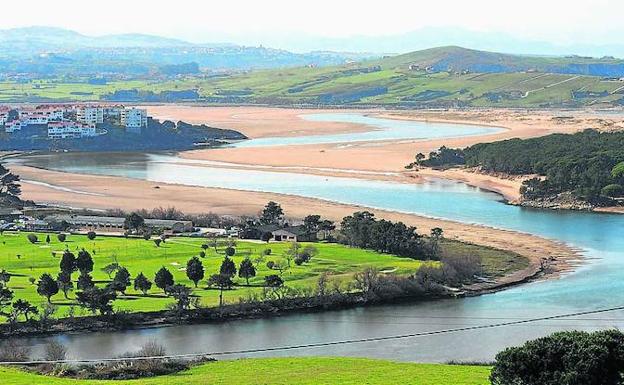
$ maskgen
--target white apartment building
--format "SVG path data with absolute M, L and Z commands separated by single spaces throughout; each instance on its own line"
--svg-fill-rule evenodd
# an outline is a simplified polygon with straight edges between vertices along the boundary
M 18 131 L 19 131 L 27 124 L 21 124 L 23 123 L 19 120 L 14 120 L 10 122 L 5 124 L 5 132 L 8 133 L 12 133 Z
M 143 127 L 147 127 L 147 112 L 145 109 L 129 108 L 127 109 L 123 109 L 120 113 L 120 121 L 121 125 L 129 129 L 139 129 Z
M 79 107 L 76 112 L 77 116 L 77 121 L 81 123 L 88 124 L 102 124 L 104 120 L 104 108 L 100 107 L 90 107 L 84 106 L 86 107 Z
M 59 122 L 52 122 L 48 124 L 48 139 L 72 139 L 88 137 L 92 137 L 96 135 L 96 129 L 95 124 L 87 124 L 78 122 L 64 121 Z
M 6 113 L 0 113 L 0 125 L 4 125 L 7 122 L 8 118 L 8 114 Z

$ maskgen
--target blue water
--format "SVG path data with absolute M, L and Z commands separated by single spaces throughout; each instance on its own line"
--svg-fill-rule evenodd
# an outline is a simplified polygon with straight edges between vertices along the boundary
M 535 282 L 481 297 L 437 301 L 399 306 L 395 305 L 315 314 L 302 314 L 263 320 L 246 320 L 217 325 L 200 325 L 55 337 L 70 347 L 70 355 L 77 357 L 106 357 L 135 349 L 147 339 L 156 339 L 166 345 L 170 353 L 180 353 L 233 350 L 401 334 L 477 325 L 624 305 L 624 216 L 570 211 L 545 211 L 505 205 L 498 195 L 447 180 L 432 180 L 428 183 L 415 185 L 381 181 L 322 176 L 260 170 L 241 170 L 218 167 L 209 162 L 183 160 L 174 156 L 135 154 L 55 154 L 23 158 L 17 161 L 44 168 L 72 172 L 121 176 L 158 182 L 288 194 L 448 219 L 529 233 L 559 241 L 580 249 L 584 259 L 583 265 L 560 279 Z M 570 329 L 591 330 L 608 327 L 624 327 L 623 311 L 487 330 L 461 332 L 431 337 L 341 346 L 319 349 L 269 353 L 273 355 L 343 355 L 374 357 L 410 361 L 491 360 L 500 349 L 559 330 Z M 28 343 L 40 348 L 48 339 L 35 338 Z
M 481 135 L 500 132 L 503 128 L 460 124 L 430 123 L 426 122 L 393 120 L 374 117 L 356 113 L 319 113 L 317 114 L 307 114 L 300 116 L 305 120 L 316 122 L 334 122 L 349 123 L 369 126 L 371 131 L 356 133 L 334 134 L 287 137 L 277 137 L 253 139 L 234 144 L 233 147 L 258 147 L 292 145 L 325 144 L 394 140 L 419 140 Z

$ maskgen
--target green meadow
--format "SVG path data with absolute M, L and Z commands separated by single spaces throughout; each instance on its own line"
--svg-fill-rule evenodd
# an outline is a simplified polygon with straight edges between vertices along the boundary
M 483 366 L 471 366 L 401 363 L 380 360 L 349 358 L 314 358 L 249 359 L 212 362 L 195 367 L 187 371 L 171 375 L 133 380 L 116 381 L 80 380 L 46 377 L 11 368 L 0 368 L 0 378 L 5 385 L 110 385 L 114 384 L 135 385 L 263 385 L 374 385 L 406 384 L 417 385 L 484 385 L 489 383 L 488 378 L 491 368 Z
M 163 266 L 170 270 L 176 282 L 193 288 L 193 284 L 186 276 L 185 268 L 188 260 L 204 251 L 205 257 L 201 258 L 205 271 L 205 278 L 193 292 L 204 306 L 218 306 L 219 290 L 207 287 L 206 280 L 210 275 L 218 273 L 220 265 L 225 255 L 226 240 L 219 241 L 216 250 L 212 245 L 204 250 L 201 245 L 210 244 L 206 239 L 196 238 L 171 237 L 158 246 L 150 239 L 98 236 L 92 241 L 83 235 L 69 235 L 64 243 L 58 240 L 56 234 L 37 233 L 38 243 L 32 244 L 27 238 L 28 232 L 4 232 L 0 237 L 0 267 L 12 275 L 8 287 L 15 292 L 14 299 L 24 299 L 36 305 L 43 305 L 46 300 L 37 294 L 35 281 L 45 272 L 57 277 L 62 252 L 67 249 L 77 255 L 78 251 L 84 249 L 90 253 L 94 261 L 93 280 L 100 286 L 110 281 L 110 277 L 101 269 L 110 263 L 117 263 L 127 268 L 133 278 L 141 272 L 153 281 L 155 273 Z M 327 272 L 345 285 L 355 273 L 363 271 L 367 267 L 373 267 L 384 273 L 409 274 L 414 272 L 426 262 L 329 243 L 315 243 L 318 253 L 310 262 L 300 266 L 293 264 L 281 274 L 286 286 L 297 288 L 314 288 L 321 273 Z M 265 265 L 270 261 L 286 265 L 285 253 L 291 243 L 265 243 L 249 241 L 236 241 L 234 260 L 237 267 L 244 258 L 249 257 L 256 265 L 257 275 L 249 280 L 249 287 L 243 278 L 235 277 L 236 287 L 223 293 L 226 302 L 235 302 L 253 292 L 261 292 L 265 276 L 278 273 Z M 442 243 L 443 252 L 452 255 L 480 255 L 487 273 L 491 276 L 501 275 L 527 266 L 526 258 L 513 253 L 447 240 Z M 129 286 L 125 296 L 119 296 L 114 304 L 115 309 L 135 312 L 161 310 L 174 301 L 154 285 L 146 296 Z M 60 292 L 52 297 L 52 303 L 58 306 L 59 317 L 66 313 L 72 305 L 76 305 L 74 292 L 70 292 L 68 299 Z M 72 277 L 75 286 L 79 273 L 75 272 Z M 77 315 L 82 314 L 82 308 L 76 306 Z M 265 255 L 268 248 L 272 251 L 270 255 Z M 48 234 L 51 243 L 45 242 Z

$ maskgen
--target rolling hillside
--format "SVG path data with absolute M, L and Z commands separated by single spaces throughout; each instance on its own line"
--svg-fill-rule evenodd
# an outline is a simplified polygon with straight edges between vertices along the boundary
M 0 101 L 91 100 L 130 101 L 199 101 L 211 103 L 254 103 L 288 105 L 297 104 L 322 105 L 382 105 L 392 107 L 443 107 L 462 106 L 543 107 L 616 106 L 624 104 L 624 61 L 612 58 L 554 57 L 519 56 L 471 50 L 457 47 L 441 47 L 377 60 L 330 67 L 303 67 L 263 70 L 208 77 L 195 76 L 163 81 L 123 81 L 97 85 L 49 80 L 20 84 L 13 82 L 0 83 Z

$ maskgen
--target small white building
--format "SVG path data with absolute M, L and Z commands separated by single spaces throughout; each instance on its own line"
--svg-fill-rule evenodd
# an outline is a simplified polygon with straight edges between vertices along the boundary
M 78 122 L 64 121 L 59 122 L 52 122 L 48 124 L 48 139 L 73 139 L 96 136 L 96 128 L 94 124 L 87 124 Z

